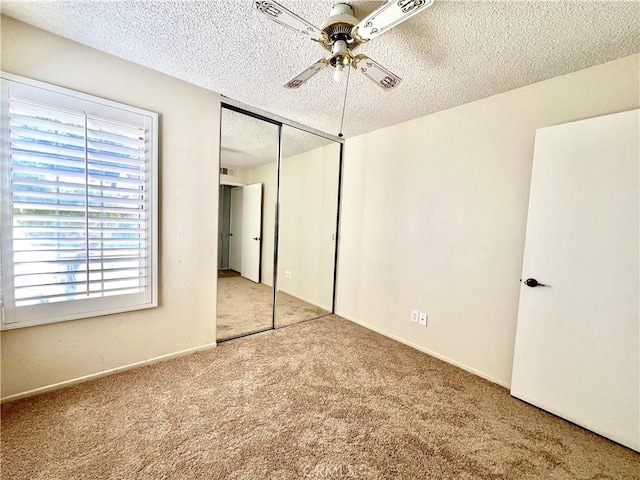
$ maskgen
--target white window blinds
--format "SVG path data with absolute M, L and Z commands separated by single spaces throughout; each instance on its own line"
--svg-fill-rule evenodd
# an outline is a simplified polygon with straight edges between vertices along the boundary
M 3 131 L 3 205 L 2 260 L 3 326 L 18 326 L 109 313 L 155 305 L 156 212 L 155 201 L 156 115 L 148 112 L 52 87 L 3 80 L 3 116 L 7 121 Z

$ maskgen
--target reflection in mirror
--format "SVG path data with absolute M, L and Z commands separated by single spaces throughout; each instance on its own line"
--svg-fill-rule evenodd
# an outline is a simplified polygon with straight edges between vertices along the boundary
M 218 287 L 217 340 L 220 341 L 270 329 L 273 325 L 273 276 L 275 209 L 277 195 L 277 162 L 279 138 L 279 126 L 223 107 L 221 122 L 221 159 L 219 212 L 218 265 Z
M 282 129 L 282 155 L 280 171 L 280 201 L 278 225 L 278 273 L 275 318 L 276 327 L 287 325 L 331 314 L 333 306 L 334 274 L 337 223 L 340 157 L 340 144 L 298 129 L 284 125 Z

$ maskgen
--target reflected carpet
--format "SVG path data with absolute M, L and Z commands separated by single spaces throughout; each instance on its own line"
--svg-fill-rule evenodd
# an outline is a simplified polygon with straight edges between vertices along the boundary
M 272 317 L 273 289 L 265 284 L 258 284 L 239 276 L 218 278 L 218 305 L 216 337 L 218 341 L 272 328 Z M 277 292 L 276 326 L 281 327 L 330 314 L 331 313 L 283 292 Z

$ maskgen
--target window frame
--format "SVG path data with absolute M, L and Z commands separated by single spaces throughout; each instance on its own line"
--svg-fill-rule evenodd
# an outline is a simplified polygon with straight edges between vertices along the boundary
M 159 218 L 159 160 L 158 113 L 42 82 L 0 71 L 0 98 L 2 103 L 0 111 L 2 129 L 0 133 L 0 313 L 0 330 L 5 330 L 133 311 L 158 307 L 158 294 Z M 123 116 L 130 114 L 143 116 L 146 133 L 150 137 L 145 146 L 145 156 L 149 164 L 146 181 L 149 187 L 145 200 L 145 209 L 149 224 L 149 264 L 144 268 L 151 283 L 145 287 L 142 303 L 139 294 L 123 294 L 15 307 L 13 296 L 13 227 L 11 205 L 11 163 L 10 159 L 9 90 L 11 83 L 43 90 L 43 95 L 50 93 L 67 96 L 71 104 L 82 104 L 86 107 L 94 107 L 94 112 L 104 108 L 122 111 Z M 50 104 L 55 108 L 71 110 L 68 104 Z M 33 318 L 19 319 L 27 311 Z

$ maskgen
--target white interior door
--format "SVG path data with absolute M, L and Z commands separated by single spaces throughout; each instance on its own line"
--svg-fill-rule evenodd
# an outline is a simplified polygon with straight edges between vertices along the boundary
M 262 183 L 243 186 L 242 215 L 242 233 L 241 276 L 258 283 L 260 282 L 261 240 L 262 218 Z
M 517 397 L 636 450 L 640 449 L 640 377 L 639 373 L 640 269 L 640 223 L 639 110 L 537 130 L 522 280 L 533 278 L 546 286 L 532 287 L 522 284 L 517 327 L 511 393 Z
M 229 268 L 241 273 L 242 263 L 242 239 L 243 197 L 243 188 L 239 187 L 231 189 L 230 216 L 230 231 L 229 254 Z

